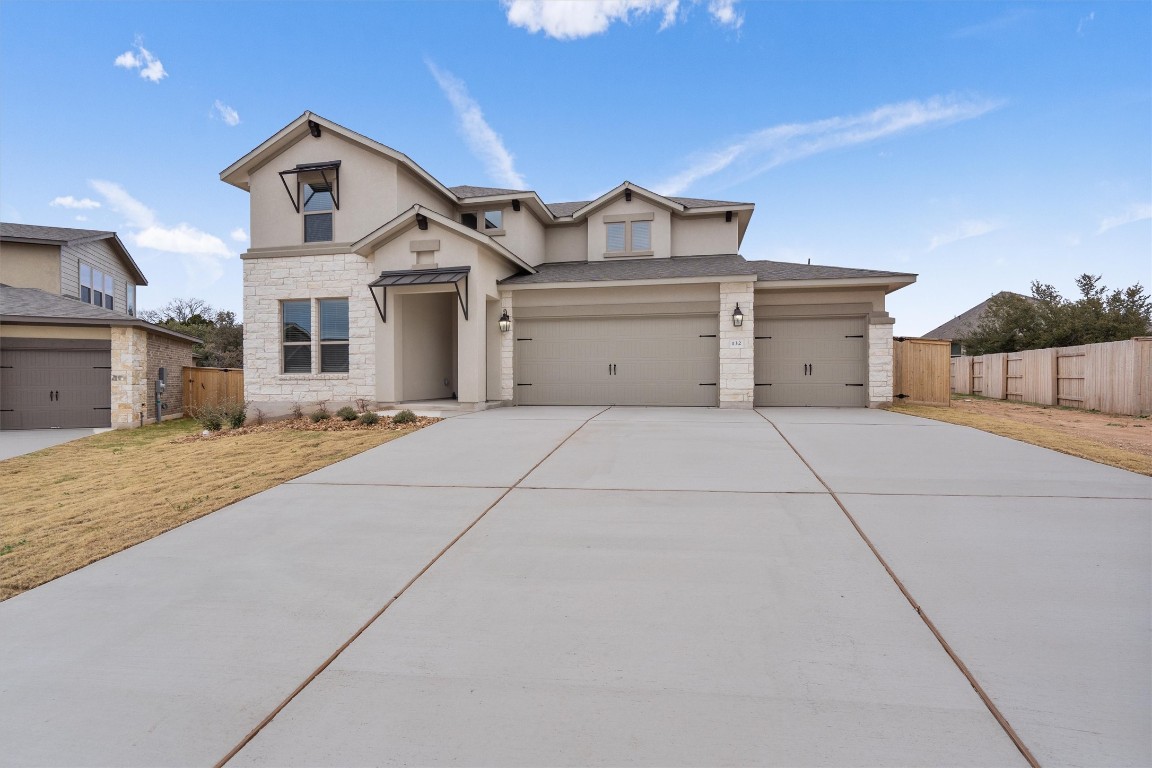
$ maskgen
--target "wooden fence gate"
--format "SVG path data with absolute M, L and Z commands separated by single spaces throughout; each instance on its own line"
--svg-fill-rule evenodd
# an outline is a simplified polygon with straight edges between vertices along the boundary
M 185 415 L 191 416 L 199 409 L 207 405 L 217 405 L 227 402 L 240 403 L 244 402 L 244 376 L 242 370 L 214 368 L 183 367 L 184 392 L 183 410 Z
M 909 403 L 949 406 L 950 402 L 950 353 L 951 345 L 948 340 L 920 339 L 896 337 L 893 346 L 893 399 Z

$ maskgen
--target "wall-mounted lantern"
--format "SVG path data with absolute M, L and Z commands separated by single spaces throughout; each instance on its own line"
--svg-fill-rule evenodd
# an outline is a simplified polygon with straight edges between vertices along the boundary
M 742 312 L 738 303 L 737 304 L 732 315 L 732 321 L 734 326 L 738 327 L 742 326 L 744 316 Z
M 507 332 L 511 330 L 512 322 L 507 310 L 505 309 L 499 319 L 498 324 L 501 332 Z

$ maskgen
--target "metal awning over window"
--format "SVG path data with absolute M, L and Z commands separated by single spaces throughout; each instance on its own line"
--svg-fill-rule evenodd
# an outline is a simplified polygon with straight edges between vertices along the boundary
M 301 208 L 300 201 L 290 188 L 285 179 L 285 175 L 298 175 L 304 173 L 318 173 L 327 189 L 332 195 L 334 205 L 336 210 L 340 209 L 339 196 L 339 172 L 341 160 L 314 163 L 298 164 L 295 168 L 278 172 L 282 183 L 297 213 L 299 213 Z
M 466 321 L 468 317 L 468 279 L 470 267 L 459 267 L 389 271 L 381 272 L 379 278 L 368 284 L 382 321 L 386 323 L 386 299 L 387 287 L 442 284 L 454 284 L 462 310 Z M 465 287 L 461 291 L 461 281 Z M 376 295 L 379 288 L 379 299 Z

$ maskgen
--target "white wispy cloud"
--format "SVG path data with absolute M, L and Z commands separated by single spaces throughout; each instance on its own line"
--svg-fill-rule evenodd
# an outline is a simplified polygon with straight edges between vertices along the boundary
M 127 235 L 127 239 L 137 246 L 180 256 L 189 276 L 201 285 L 212 283 L 223 275 L 222 261 L 235 256 L 221 239 L 186 223 L 169 226 L 160 222 L 152 209 L 132 196 L 119 184 L 103 180 L 90 180 L 89 185 L 103 197 L 109 208 L 123 216 L 127 227 L 131 230 Z
M 524 178 L 515 168 L 513 156 L 505 146 L 502 139 L 487 122 L 479 105 L 469 94 L 465 83 L 451 73 L 440 68 L 430 60 L 426 60 L 426 64 L 441 90 L 452 106 L 458 121 L 458 127 L 467 145 L 483 164 L 494 181 L 509 188 L 523 189 L 528 186 Z
M 1003 229 L 1004 225 L 998 222 L 989 220 L 967 220 L 962 222 L 955 227 L 946 231 L 935 235 L 931 238 L 926 251 L 930 252 L 947 245 L 964 240 L 982 236 Z
M 675 24 L 682 11 L 682 0 L 502 0 L 508 21 L 512 26 L 524 28 L 532 33 L 542 32 L 547 36 L 561 40 L 574 40 L 604 33 L 615 22 L 627 23 L 655 14 L 661 17 L 660 31 Z M 723 26 L 738 29 L 743 23 L 743 14 L 736 10 L 737 0 L 707 0 L 707 10 L 713 20 Z M 690 5 L 697 5 L 702 0 L 691 0 Z
M 86 222 L 88 219 L 88 217 L 84 215 L 75 215 L 75 220 L 79 222 Z
M 997 36 L 1020 25 L 1035 15 L 1035 11 L 1029 8 L 1015 7 L 1007 10 L 994 18 L 963 27 L 955 31 L 952 36 L 956 38 L 988 38 Z
M 1102 219 L 1096 234 L 1102 234 L 1112 229 L 1131 223 L 1152 219 L 1152 203 L 1137 203 L 1129 206 L 1119 214 Z
M 210 113 L 212 117 L 218 118 L 230 126 L 237 126 L 241 121 L 238 112 L 233 108 L 222 102 L 220 99 L 215 100 L 212 112 Z
M 681 194 L 698 181 L 734 166 L 745 180 L 786 163 L 826 152 L 876 141 L 919 129 L 941 126 L 975 118 L 999 107 L 1003 102 L 985 99 L 950 96 L 939 96 L 924 100 L 916 100 L 882 106 L 863 114 L 830 118 L 807 123 L 782 124 L 740 137 L 722 147 L 692 156 L 688 167 L 652 187 L 659 193 L 669 195 Z
M 59 196 L 55 198 L 50 202 L 49 206 L 81 210 L 101 208 L 101 204 L 97 201 L 86 197 L 78 199 L 70 195 L 68 196 Z
M 1087 16 L 1081 17 L 1078 23 L 1076 32 L 1078 36 L 1082 36 L 1087 28 L 1095 19 L 1095 14 L 1093 10 Z
M 243 243 L 248 241 L 248 236 L 246 232 L 243 228 L 238 227 L 230 231 L 229 235 L 232 240 L 238 242 Z
M 117 56 L 114 62 L 114 66 L 132 70 L 138 70 L 139 76 L 156 84 L 168 75 L 161 61 L 153 54 L 143 46 L 142 38 L 138 35 L 133 44 L 134 50 L 129 50 Z

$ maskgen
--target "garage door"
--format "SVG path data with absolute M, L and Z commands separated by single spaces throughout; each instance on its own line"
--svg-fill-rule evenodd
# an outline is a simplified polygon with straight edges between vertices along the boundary
M 523 405 L 637 405 L 714 406 L 718 404 L 718 319 L 716 315 L 563 318 L 522 320 L 517 323 L 514 354 L 516 401 Z
M 97 427 L 110 427 L 111 380 L 110 347 L 109 342 L 89 341 L 41 340 L 8 339 L 0 352 L 0 429 L 19 429 Z M 35 343 L 52 348 L 28 348 Z M 10 344 L 18 344 L 21 348 L 11 348 Z
M 755 406 L 867 406 L 867 358 L 866 325 L 863 317 L 843 318 L 762 318 L 755 321 Z

